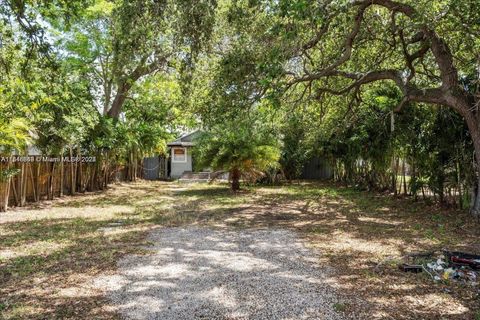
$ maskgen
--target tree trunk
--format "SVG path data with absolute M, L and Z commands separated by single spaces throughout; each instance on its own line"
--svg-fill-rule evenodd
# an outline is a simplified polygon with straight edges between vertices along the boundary
M 392 171 L 392 189 L 394 193 L 394 195 L 397 195 L 397 176 L 399 164 L 399 158 L 395 158 L 394 156 L 393 160 Z
M 104 95 L 105 99 L 103 108 L 103 115 L 107 115 L 107 114 L 109 110 L 110 103 L 112 90 L 112 81 L 113 80 L 109 79 L 108 80 L 104 78 L 103 81 L 104 85 Z
M 472 196 L 472 206 L 470 210 L 470 211 L 474 216 L 479 217 L 480 215 L 480 178 L 477 178 L 477 182 L 473 189 L 474 190 Z
M 108 153 L 106 153 L 105 156 L 105 170 L 104 177 L 103 181 L 104 189 L 107 189 L 109 180 L 109 164 Z
M 480 125 L 478 115 L 477 117 L 470 112 L 463 112 L 462 114 L 467 124 L 469 131 L 471 135 L 474 147 L 475 155 L 474 153 L 475 163 L 475 171 L 477 179 L 476 184 L 473 189 L 472 198 L 472 205 L 470 209 L 471 214 L 477 217 L 480 217 Z
M 416 166 L 414 157 L 412 157 L 411 160 L 411 178 L 409 182 L 410 194 L 414 196 L 414 200 L 417 201 L 418 196 L 417 195 L 418 190 L 417 187 L 417 177 Z M 415 190 L 415 193 L 412 191 Z M 414 187 L 414 188 L 411 187 L 415 186 Z
M 456 165 L 457 183 L 458 194 L 459 208 L 462 209 L 463 205 L 462 183 L 461 180 L 461 172 L 460 163 L 458 159 L 459 156 L 457 154 Z
M 232 191 L 236 192 L 237 191 L 240 189 L 240 172 L 238 169 L 234 169 L 232 170 L 231 170 L 230 174 L 232 182 L 231 187 Z
M 119 88 L 112 103 L 112 105 L 110 109 L 107 113 L 110 117 L 117 120 L 121 112 L 121 109 L 127 97 L 128 92 L 131 88 L 131 84 L 127 81 L 125 81 L 118 86 Z

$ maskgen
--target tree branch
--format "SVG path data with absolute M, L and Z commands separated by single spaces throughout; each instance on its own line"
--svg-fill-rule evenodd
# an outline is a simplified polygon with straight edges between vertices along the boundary
M 306 82 L 310 85 L 314 81 L 330 77 L 337 77 L 352 80 L 350 84 L 338 90 L 326 87 L 318 89 L 318 93 L 327 93 L 337 95 L 342 95 L 369 83 L 377 81 L 388 80 L 394 81 L 405 96 L 397 107 L 398 110 L 409 101 L 446 105 L 453 107 L 461 112 L 465 112 L 463 104 L 454 99 L 461 88 L 459 84 L 458 73 L 453 60 L 453 56 L 446 42 L 426 25 L 420 25 L 417 32 L 409 40 L 405 39 L 402 29 L 398 32 L 400 38 L 406 65 L 410 73 L 408 77 L 404 70 L 377 70 L 364 73 L 356 73 L 340 70 L 351 59 L 354 43 L 360 31 L 366 10 L 370 7 L 375 5 L 383 7 L 392 12 L 392 30 L 394 38 L 398 28 L 395 22 L 395 14 L 400 13 L 413 20 L 417 14 L 414 8 L 410 5 L 390 0 L 359 0 L 351 3 L 358 8 L 350 33 L 346 36 L 343 46 L 343 51 L 338 59 L 323 69 L 312 72 L 304 72 L 304 76 L 292 77 L 287 83 L 287 90 L 296 84 Z M 418 89 L 415 85 L 410 83 L 416 72 L 414 62 L 424 57 L 430 49 L 440 72 L 441 87 L 436 88 Z M 315 38 L 305 44 L 306 49 L 313 47 L 322 35 L 321 31 Z M 421 46 L 413 53 L 409 53 L 408 46 L 421 42 Z
M 394 12 L 398 12 L 402 13 L 408 17 L 413 18 L 416 14 L 416 12 L 414 8 L 409 5 L 389 0 L 363 0 L 361 1 L 355 1 L 354 0 L 353 5 L 360 6 L 365 6 L 367 7 L 373 5 L 378 5 L 384 7 L 389 10 Z

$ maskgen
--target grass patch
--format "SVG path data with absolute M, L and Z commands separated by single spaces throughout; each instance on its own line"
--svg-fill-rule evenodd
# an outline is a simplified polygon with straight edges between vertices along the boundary
M 334 310 L 337 312 L 345 312 L 347 309 L 347 305 L 343 303 L 335 303 L 333 306 Z

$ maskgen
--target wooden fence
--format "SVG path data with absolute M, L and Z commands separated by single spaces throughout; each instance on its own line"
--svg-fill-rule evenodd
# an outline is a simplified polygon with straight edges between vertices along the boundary
M 124 180 L 128 177 L 132 177 L 128 166 L 111 165 L 106 161 L 87 161 L 83 159 L 75 158 L 73 162 L 69 159 L 39 156 L 5 157 L 0 157 L 0 211 L 6 211 L 8 207 L 23 206 L 28 202 L 37 202 L 43 200 L 50 200 L 68 194 L 74 194 L 80 192 L 102 190 L 106 188 L 108 184 L 116 180 Z M 132 180 L 136 179 L 137 170 L 133 170 L 135 174 Z

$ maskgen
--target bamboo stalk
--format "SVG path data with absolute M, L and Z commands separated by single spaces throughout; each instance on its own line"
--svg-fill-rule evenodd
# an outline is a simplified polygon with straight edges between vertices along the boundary
M 10 184 L 14 195 L 14 199 L 17 206 L 19 204 L 19 200 L 18 195 L 15 184 L 15 180 L 13 179 L 11 179 L 11 184 Z
M 26 203 L 27 191 L 28 179 L 28 175 L 27 168 L 29 165 L 30 164 L 27 163 L 23 164 L 22 169 L 23 173 L 22 174 L 22 182 L 21 199 L 22 205 L 23 207 Z
M 81 150 L 80 146 L 77 146 L 77 157 L 79 157 L 80 161 L 78 164 L 77 173 L 77 183 L 79 187 L 80 188 L 78 188 L 81 193 L 85 192 L 85 191 L 83 187 L 83 165 L 81 161 L 82 156 L 81 154 Z
M 2 212 L 6 211 L 6 206 L 4 204 L 5 200 L 4 189 L 4 182 L 1 182 L 0 180 L 0 212 Z M 1 174 L 1 169 L 0 172 Z
M 51 169 L 49 176 L 48 191 L 48 198 L 49 200 L 53 200 L 54 196 L 54 186 L 55 178 L 54 180 L 55 166 L 55 162 L 52 162 Z
M 40 184 L 40 176 L 41 166 L 41 162 L 39 162 L 36 167 L 36 181 L 35 185 L 36 193 L 36 201 L 39 201 L 41 197 Z
M 25 205 L 26 196 L 24 193 L 24 185 L 25 167 L 25 163 L 21 162 L 19 166 L 19 170 L 20 170 L 17 176 L 17 186 L 16 186 L 18 190 L 17 197 L 17 206 L 21 207 Z
M 32 166 L 32 164 L 31 164 L 27 167 L 29 167 L 29 171 L 31 180 L 32 187 L 33 199 L 35 203 L 37 200 L 36 190 L 35 185 L 35 181 Z
M 63 197 L 64 193 L 64 157 L 63 158 L 64 152 L 64 148 L 61 149 L 61 154 L 60 171 L 60 185 L 59 196 L 62 197 Z
M 70 195 L 74 195 L 75 193 L 75 184 L 74 169 L 72 161 L 73 155 L 73 151 L 71 146 L 69 146 L 69 150 L 70 160 L 69 164 L 70 168 Z
M 4 185 L 4 194 L 3 200 L 4 200 L 2 204 L 1 211 L 5 212 L 9 209 L 8 208 L 10 193 L 10 187 L 11 177 L 8 177 Z

